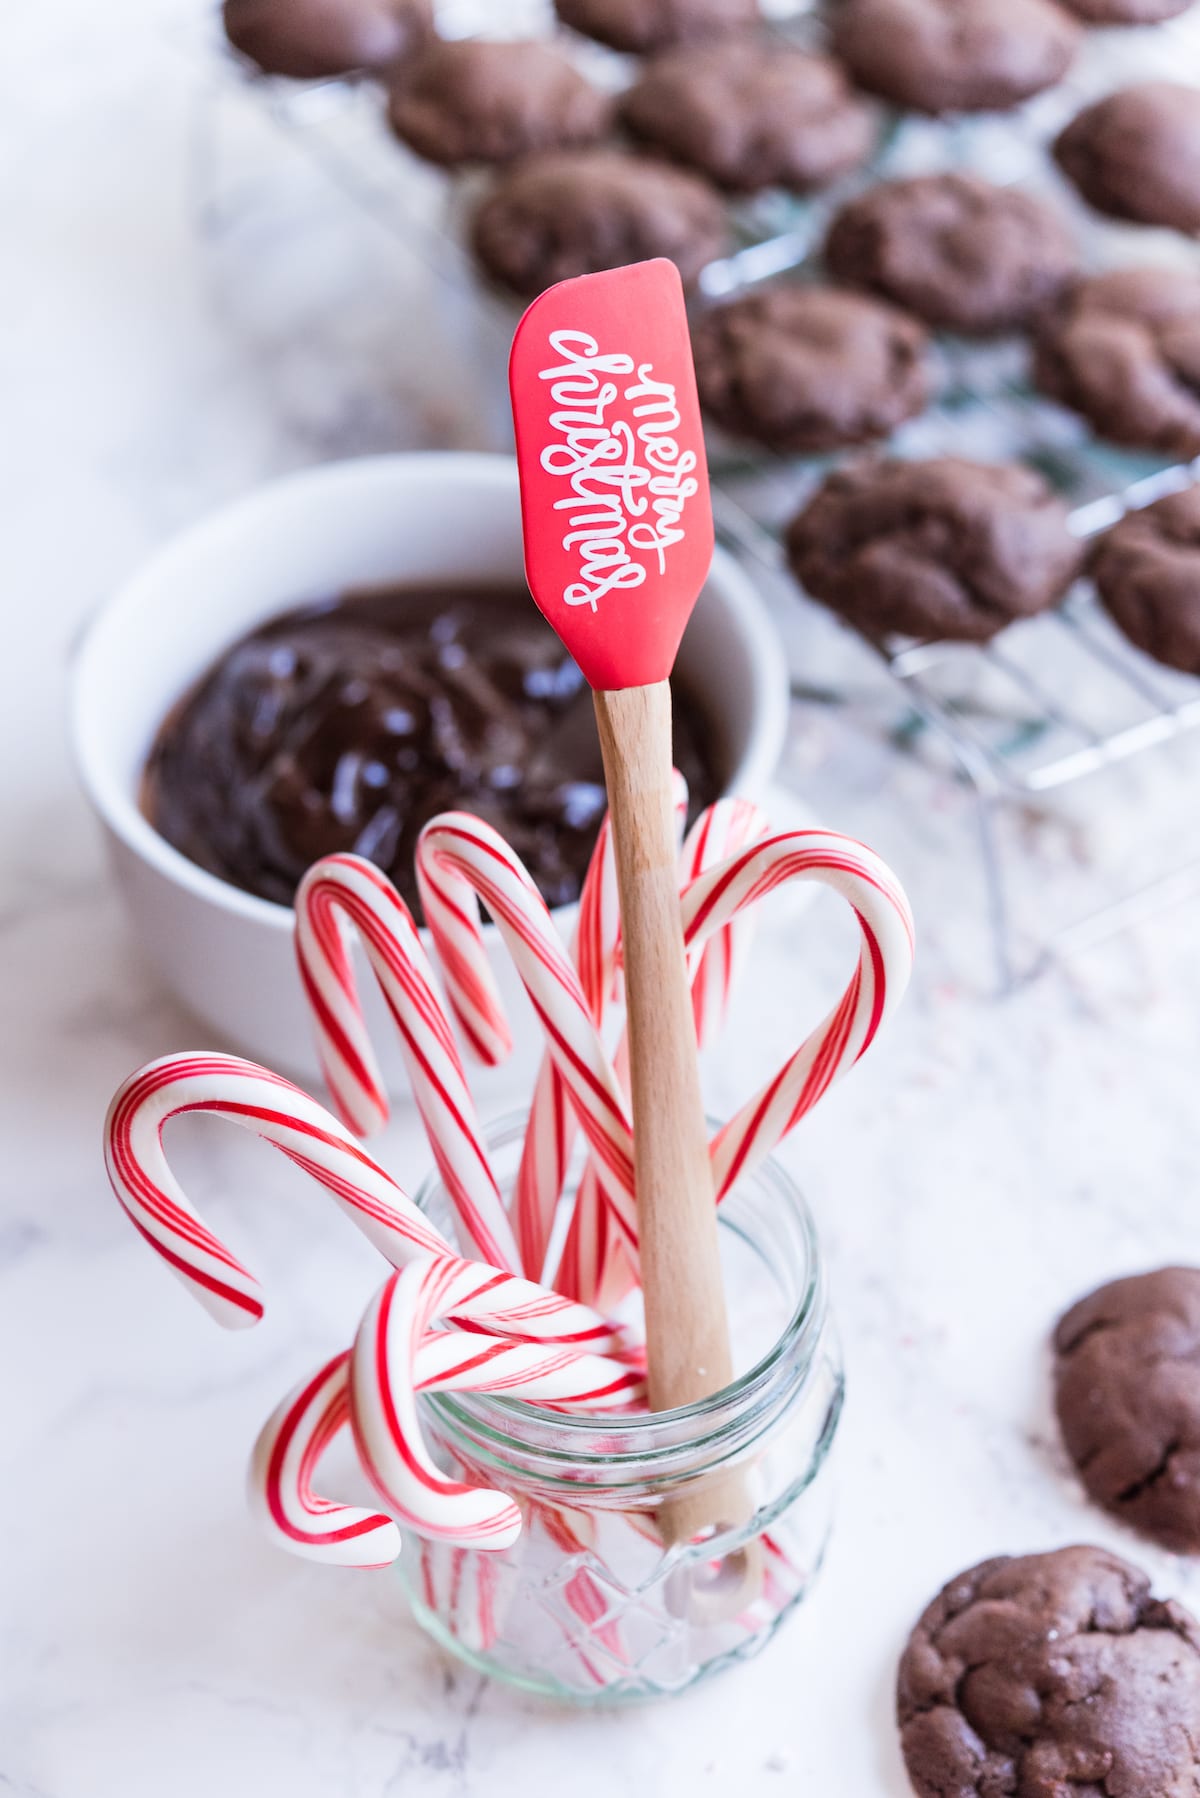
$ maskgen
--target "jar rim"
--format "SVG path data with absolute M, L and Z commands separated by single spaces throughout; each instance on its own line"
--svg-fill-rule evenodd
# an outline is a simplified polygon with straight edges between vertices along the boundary
M 482 1436 L 502 1451 L 528 1447 L 541 1459 L 612 1465 L 630 1461 L 651 1465 L 684 1449 L 717 1448 L 728 1438 L 744 1436 L 747 1422 L 765 1408 L 773 1414 L 805 1378 L 814 1358 L 824 1318 L 824 1270 L 815 1223 L 798 1185 L 774 1157 L 767 1157 L 724 1201 L 717 1215 L 722 1229 L 735 1231 L 761 1259 L 762 1247 L 739 1216 L 753 1190 L 767 1189 L 780 1224 L 791 1231 L 803 1262 L 803 1278 L 789 1316 L 773 1343 L 725 1388 L 687 1405 L 659 1412 L 608 1414 L 563 1411 L 500 1395 L 439 1393 L 426 1396 L 440 1417 L 457 1431 L 465 1429 L 477 1449 Z M 484 1131 L 485 1142 L 492 1152 L 510 1147 L 525 1134 L 527 1111 L 507 1113 Z M 416 1192 L 415 1202 L 426 1211 L 446 1189 L 435 1169 Z

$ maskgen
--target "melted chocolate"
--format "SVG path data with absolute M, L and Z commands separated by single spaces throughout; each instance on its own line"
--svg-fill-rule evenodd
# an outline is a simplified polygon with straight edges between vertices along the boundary
M 413 857 L 419 832 L 432 815 L 460 806 L 494 824 L 522 857 L 549 905 L 576 899 L 605 808 L 602 767 L 590 696 L 582 677 L 523 589 L 431 590 L 386 587 L 279 615 L 232 646 L 171 711 L 158 732 L 145 768 L 141 807 L 156 829 L 193 862 L 248 892 L 288 905 L 310 863 L 331 852 L 355 852 L 383 867 L 419 916 Z M 688 779 L 693 814 L 716 797 L 723 785 L 708 719 L 677 685 L 675 692 L 675 760 Z

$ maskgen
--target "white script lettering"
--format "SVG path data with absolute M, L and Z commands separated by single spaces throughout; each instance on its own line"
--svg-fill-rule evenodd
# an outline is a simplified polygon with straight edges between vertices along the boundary
M 555 511 L 566 514 L 562 547 L 579 555 L 579 578 L 563 588 L 564 603 L 597 608 L 599 600 L 614 589 L 639 587 L 647 579 L 648 561 L 664 572 L 668 550 L 686 536 L 681 518 L 688 500 L 699 491 L 696 453 L 680 447 L 677 435 L 681 421 L 673 384 L 655 379 L 651 364 L 634 365 L 631 355 L 602 352 L 596 339 L 588 333 L 564 329 L 550 333 L 549 343 L 558 363 L 540 371 L 540 379 L 549 383 L 552 406 L 548 421 L 557 438 L 542 450 L 540 461 L 545 472 L 568 482 L 568 491 L 553 503 Z M 628 415 L 613 414 L 620 401 Z M 637 376 L 626 386 L 616 377 Z

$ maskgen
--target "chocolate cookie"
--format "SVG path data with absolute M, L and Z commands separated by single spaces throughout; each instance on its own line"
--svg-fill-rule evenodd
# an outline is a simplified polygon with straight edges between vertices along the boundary
M 554 0 L 555 10 L 560 20 L 578 31 L 616 49 L 639 55 L 676 45 L 696 43 L 722 37 L 756 24 L 761 17 L 757 0 Z
M 432 0 L 224 0 L 223 25 L 230 43 L 265 72 L 300 79 L 315 79 L 395 64 L 433 36 Z
M 1079 25 L 1050 0 L 842 0 L 832 15 L 834 49 L 860 86 L 906 107 L 933 114 L 1010 108 L 1058 81 L 1071 63 L 1081 36 Z
M 881 437 L 925 407 L 930 387 L 927 335 L 918 323 L 885 303 L 827 286 L 795 284 L 751 292 L 702 316 L 693 329 L 693 350 L 701 402 L 707 414 L 728 431 L 783 452 L 816 453 Z
M 1083 415 L 1100 435 L 1119 443 L 1187 458 L 1200 452 L 1200 272 L 1160 267 L 1116 269 L 1075 283 L 1053 304 L 1040 325 L 1035 341 L 1034 378 L 1042 392 Z
M 909 1639 L 899 1669 L 897 1705 L 903 1755 L 918 1798 L 1193 1798 L 1200 1789 L 1200 1626 L 1178 1602 L 1152 1599 L 1148 1580 L 1136 1567 L 1096 1547 L 1069 1547 L 1050 1553 L 989 1560 L 953 1579 L 926 1610 Z
M 1061 1319 L 1054 1333 L 1056 1407 L 1065 1445 L 1089 1494 L 1106 1510 L 1174 1551 L 1200 1552 L 1200 1269 L 1173 1267 L 1108 1283 L 1077 1303 Z M 1200 571 L 1200 510 L 1196 511 L 1192 558 Z M 1200 595 L 1197 591 L 1196 619 L 1200 623 Z
M 945 172 L 883 183 L 848 203 L 835 215 L 825 245 L 825 264 L 838 280 L 876 292 L 907 308 L 930 325 L 977 337 L 1021 329 L 1061 288 L 1077 267 L 1077 255 L 1068 229 L 1055 211 L 1033 196 L 1012 186 L 998 187 L 972 174 Z
M 1133 643 L 1161 663 L 1200 676 L 1200 486 L 1193 486 L 1127 515 L 1103 537 L 1093 556 L 1091 568 L 1101 599 L 1118 626 Z M 1197 1390 L 1197 1437 L 1200 1441 L 1200 1384 Z M 1200 1546 L 1200 1504 L 1197 1506 L 1197 1533 Z M 1200 1284 L 1200 1273 L 1188 1276 Z
M 807 592 L 873 639 L 893 634 L 921 638 L 985 642 L 1013 620 L 1039 613 L 1060 599 L 1079 570 L 1083 552 L 1068 528 L 1066 508 L 1037 473 L 1020 465 L 990 465 L 947 457 L 928 461 L 866 461 L 831 473 L 787 530 L 787 550 L 791 567 Z
M 679 162 L 698 170 L 728 191 L 749 193 L 774 185 L 802 192 L 821 186 L 865 161 L 876 137 L 872 110 L 853 94 L 839 66 L 830 59 L 757 38 L 732 43 L 675 50 L 653 60 L 623 98 L 620 115 L 631 134 Z
M 604 134 L 613 112 L 610 98 L 592 85 L 561 52 L 543 41 L 514 42 L 476 39 L 435 43 L 401 68 L 391 87 L 388 108 L 389 123 L 397 136 L 421 156 L 448 167 L 473 162 L 500 164 L 528 153 L 594 142 Z
M 610 150 L 556 152 L 519 164 L 499 179 L 479 204 L 471 225 L 473 250 L 487 273 L 518 295 L 531 297 L 558 280 L 660 256 L 674 260 L 686 284 L 695 281 L 704 265 L 724 251 L 727 233 L 724 209 L 713 188 L 691 173 Z
M 1200 232 L 1200 88 L 1158 80 L 1127 87 L 1085 108 L 1061 131 L 1054 144 L 1055 159 L 1084 199 L 1097 210 L 1120 219 L 1171 227 L 1187 233 Z
M 1178 15 L 1189 8 L 1194 0 L 1060 0 L 1078 17 L 1088 25 L 1101 26 L 1144 25 L 1163 21 Z

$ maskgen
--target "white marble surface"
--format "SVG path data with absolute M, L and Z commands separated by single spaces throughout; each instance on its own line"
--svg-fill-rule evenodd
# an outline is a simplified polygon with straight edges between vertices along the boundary
M 200 78 L 184 0 L 63 0 L 6 14 L 0 97 L 5 273 L 0 285 L 5 651 L 0 661 L 0 973 L 5 1154 L 0 1219 L 0 1540 L 0 1788 L 29 1798 L 209 1798 L 212 1793 L 369 1798 L 544 1792 L 809 1792 L 844 1798 L 905 1792 L 889 1714 L 895 1659 L 910 1621 L 941 1580 L 983 1554 L 1095 1539 L 1142 1560 L 1163 1590 L 1200 1602 L 1200 1575 L 1128 1538 L 1086 1505 L 1064 1466 L 1048 1410 L 1044 1334 L 1057 1309 L 1099 1277 L 1200 1254 L 1195 1165 L 1200 946 L 1193 907 L 1182 907 L 1001 1004 L 990 999 L 969 806 L 949 780 L 888 746 L 896 702 L 868 661 L 849 658 L 855 706 L 798 713 L 786 774 L 835 823 L 879 847 L 908 881 L 922 940 L 913 996 L 886 1043 L 786 1147 L 824 1230 L 849 1367 L 836 1537 L 817 1593 L 763 1660 L 677 1703 L 618 1717 L 554 1714 L 453 1668 L 424 1643 L 388 1576 L 328 1573 L 281 1558 L 259 1541 L 241 1503 L 242 1468 L 255 1429 L 280 1391 L 344 1339 L 378 1271 L 352 1232 L 274 1156 L 216 1129 L 178 1132 L 179 1154 L 200 1205 L 268 1281 L 269 1315 L 254 1335 L 222 1336 L 144 1249 L 107 1193 L 98 1152 L 101 1112 L 115 1083 L 146 1056 L 194 1044 L 194 1026 L 154 986 L 124 930 L 70 766 L 62 720 L 69 644 L 92 607 L 169 531 L 267 474 L 323 457 L 382 446 L 470 441 L 477 426 L 451 379 L 445 301 L 419 265 L 361 222 L 255 117 L 236 125 L 245 181 L 270 208 L 253 229 L 205 242 L 189 204 L 189 148 Z M 766 928 L 710 1092 L 719 1109 L 735 1095 L 739 1063 L 780 1053 L 840 976 L 849 943 L 835 910 L 816 909 L 799 925 L 780 915 Z M 1097 882 L 1105 855 L 1131 864 L 1128 797 L 1104 792 L 1012 825 L 1020 873 L 1039 903 Z M 1142 785 L 1136 812 L 1170 835 L 1195 760 Z M 383 1150 L 414 1181 L 425 1157 L 403 1118 Z M 814 679 L 828 640 L 787 614 Z

